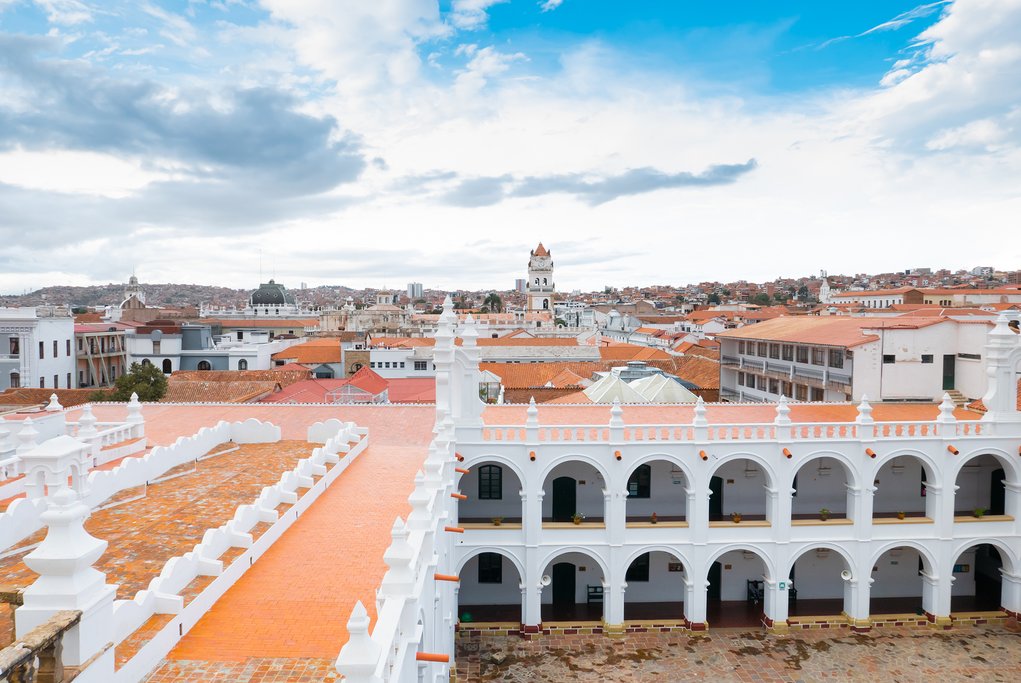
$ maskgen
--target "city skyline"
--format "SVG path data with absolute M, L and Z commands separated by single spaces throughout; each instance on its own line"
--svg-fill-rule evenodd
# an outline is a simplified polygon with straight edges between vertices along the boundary
M 1008 239 L 1021 206 L 1015 179 L 1021 167 L 1017 118 L 1021 64 L 1013 44 L 1021 23 L 1021 2 L 868 2 L 838 7 L 744 3 L 726 9 L 646 4 L 469 0 L 368 3 L 167 3 L 5 2 L 0 4 L 0 86 L 5 90 L 0 141 L 0 291 L 115 281 L 134 270 L 148 281 L 204 281 L 211 272 L 226 286 L 249 286 L 265 252 L 264 279 L 318 282 L 341 278 L 374 286 L 418 280 L 446 289 L 489 287 L 521 277 L 523 251 L 541 240 L 552 248 L 561 281 L 584 291 L 622 283 L 770 278 L 787 271 L 891 271 L 952 256 L 957 269 L 990 261 L 1021 264 L 1021 246 Z

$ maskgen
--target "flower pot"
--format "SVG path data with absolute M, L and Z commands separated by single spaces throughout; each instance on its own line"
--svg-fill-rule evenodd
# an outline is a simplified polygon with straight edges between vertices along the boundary
M 897 515 L 897 519 L 899 520 L 903 520 L 906 518 L 906 514 L 903 512 L 898 512 Z
M 738 514 L 735 513 L 731 515 L 732 522 L 736 523 L 740 523 L 742 519 L 742 515 Z
M 576 525 L 580 525 L 582 520 L 580 519 L 573 519 L 572 522 Z

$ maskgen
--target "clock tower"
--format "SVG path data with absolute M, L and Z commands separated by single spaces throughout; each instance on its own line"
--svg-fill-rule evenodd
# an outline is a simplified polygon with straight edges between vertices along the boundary
M 530 252 L 530 257 L 528 267 L 527 294 L 527 312 L 547 311 L 552 313 L 554 288 L 553 273 L 553 265 L 551 253 L 540 242 L 538 247 Z

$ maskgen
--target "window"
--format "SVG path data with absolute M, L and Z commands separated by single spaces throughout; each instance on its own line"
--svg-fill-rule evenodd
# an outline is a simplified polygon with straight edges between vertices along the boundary
M 774 379 L 770 379 L 768 384 L 769 388 L 769 393 L 774 394 L 779 394 L 779 380 Z
M 370 368 L 374 368 L 376 367 L 376 363 L 372 361 L 370 361 Z
M 793 398 L 793 383 L 786 381 L 782 381 L 782 394 L 789 398 Z
M 836 368 L 843 368 L 844 353 L 840 349 L 830 349 L 828 354 L 829 356 L 829 367 Z
M 478 498 L 481 500 L 502 500 L 502 467 L 495 465 L 483 465 L 479 467 L 479 493 Z
M 891 354 L 883 354 L 883 364 L 895 364 L 895 355 Z
M 742 387 L 745 383 L 745 373 L 743 372 L 738 372 L 737 379 L 737 384 Z
M 53 388 L 55 389 L 59 388 L 59 382 L 58 380 L 59 376 L 55 374 L 54 376 L 53 374 Z
M 934 358 L 932 354 L 922 354 L 921 359 L 922 364 L 932 364 Z
M 237 330 L 237 340 L 239 341 L 243 340 L 244 336 L 244 332 L 241 330 Z
M 789 361 L 794 361 L 794 346 L 789 344 L 783 344 L 782 347 L 782 360 Z
M 71 373 L 67 373 L 66 378 L 66 387 L 70 389 L 71 388 L 72 380 L 72 375 Z
M 414 361 L 414 371 L 427 371 L 427 361 Z
M 743 341 L 739 341 L 738 344 L 738 353 L 741 354 L 745 354 L 746 350 L 745 349 L 745 342 Z
M 807 364 L 808 362 L 808 347 L 798 346 L 796 349 L 796 354 L 797 362 Z
M 16 372 L 10 372 L 10 384 L 11 388 L 20 388 L 20 373 Z
M 44 359 L 45 355 L 44 357 L 45 346 L 44 342 L 40 341 L 39 344 L 39 359 Z
M 152 351 L 155 356 L 161 354 L 161 341 L 153 341 L 152 343 L 153 351 Z
M 802 385 L 798 384 L 800 385 L 795 385 L 795 392 L 796 400 L 801 401 L 806 401 L 808 397 L 808 389 L 806 385 Z
M 636 558 L 631 564 L 627 570 L 625 580 L 628 582 L 648 582 L 650 573 L 650 553 L 644 553 Z
M 769 357 L 773 359 L 780 359 L 780 345 L 775 343 L 769 345 Z
M 57 359 L 59 353 L 58 348 L 58 342 L 57 340 L 53 340 L 53 357 Z
M 197 366 L 197 370 L 202 371 L 211 371 L 211 364 L 205 360 L 201 360 Z
M 486 552 L 479 555 L 478 576 L 478 583 L 483 584 L 498 584 L 502 583 L 502 569 L 503 559 L 501 555 L 497 553 Z
M 958 358 L 974 360 L 981 360 L 981 354 L 963 353 L 957 353 Z
M 10 354 L 15 356 L 20 355 L 20 341 L 18 337 L 13 337 L 13 336 L 9 338 L 9 344 Z
M 757 376 L 757 389 L 763 391 L 767 391 L 767 379 L 761 376 Z
M 824 401 L 824 390 L 820 388 L 814 388 L 814 386 L 811 390 L 811 401 Z
M 241 359 L 238 363 L 238 370 L 240 371 L 244 371 L 248 370 L 248 361 L 245 359 Z
M 147 359 L 143 359 L 141 363 L 142 366 L 149 366 L 151 365 L 151 361 L 150 360 L 146 358 Z
M 641 465 L 634 471 L 629 479 L 627 487 L 628 493 L 628 498 L 650 498 L 651 478 L 651 465 Z
M 821 348 L 812 348 L 812 364 L 821 366 L 825 365 L 826 350 Z
M 67 338 L 66 343 L 66 355 L 69 356 L 71 355 L 71 340 Z
M 405 368 L 405 362 L 401 361 L 403 362 L 400 362 L 400 368 L 403 369 Z
M 768 345 L 764 342 L 757 342 L 757 351 L 756 355 L 760 357 L 767 357 L 767 347 Z
M 79 370 L 79 375 L 78 382 L 80 387 L 84 387 L 86 385 L 84 376 L 84 372 L 83 370 Z
M 45 378 L 40 376 L 39 383 L 40 388 L 45 388 Z
M 165 374 L 172 374 L 172 363 L 170 359 L 164 359 L 162 365 L 162 369 Z

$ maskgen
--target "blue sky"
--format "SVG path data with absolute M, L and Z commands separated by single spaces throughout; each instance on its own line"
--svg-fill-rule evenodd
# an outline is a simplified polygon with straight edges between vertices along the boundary
M 0 240 L 0 293 L 51 284 L 117 281 L 133 270 L 148 281 L 188 280 L 248 287 L 257 277 L 258 250 L 271 252 L 280 280 L 359 285 L 421 281 L 433 287 L 508 287 L 539 239 L 554 249 L 560 282 L 566 289 L 740 278 L 765 279 L 822 269 L 849 273 L 926 266 L 1021 268 L 1021 246 L 1007 237 L 1021 208 L 1021 0 L 957 0 L 953 2 L 706 2 L 591 0 L 179 0 L 0 0 Z M 720 250 L 724 244 L 755 245 L 753 250 Z M 948 249 L 963 232 L 978 238 Z

